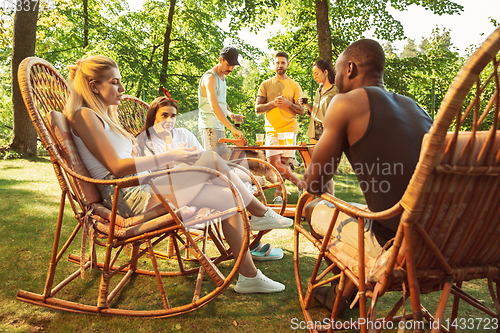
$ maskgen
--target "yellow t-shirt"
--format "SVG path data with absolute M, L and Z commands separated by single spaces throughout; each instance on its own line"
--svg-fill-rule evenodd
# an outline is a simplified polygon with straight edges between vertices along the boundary
M 293 103 L 299 99 L 302 91 L 298 83 L 289 78 L 282 80 L 278 80 L 275 76 L 265 81 L 261 84 L 258 92 L 258 96 L 265 97 L 267 103 L 273 100 L 281 94 L 288 100 Z M 277 136 L 277 133 L 282 132 L 291 132 L 298 133 L 299 126 L 296 117 L 296 113 L 287 109 L 281 109 L 277 107 L 266 113 L 265 122 L 266 134 L 269 136 Z

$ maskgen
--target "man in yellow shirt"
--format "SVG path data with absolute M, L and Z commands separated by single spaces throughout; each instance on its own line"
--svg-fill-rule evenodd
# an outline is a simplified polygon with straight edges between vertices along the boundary
M 274 58 L 275 76 L 263 82 L 260 86 L 257 96 L 255 109 L 257 114 L 265 113 L 266 141 L 266 145 L 278 145 L 278 133 L 292 132 L 295 134 L 294 141 L 295 142 L 299 126 L 296 118 L 296 114 L 303 115 L 305 110 L 303 106 L 295 104 L 299 100 L 302 90 L 298 83 L 289 78 L 286 73 L 289 64 L 288 55 L 284 52 L 278 52 Z M 300 195 L 304 187 L 303 183 L 291 170 L 287 162 L 288 158 L 295 156 L 295 150 L 267 150 L 266 155 L 267 159 L 280 173 L 285 178 L 297 185 Z M 276 191 L 274 203 L 278 203 L 282 202 L 281 193 L 279 186 Z

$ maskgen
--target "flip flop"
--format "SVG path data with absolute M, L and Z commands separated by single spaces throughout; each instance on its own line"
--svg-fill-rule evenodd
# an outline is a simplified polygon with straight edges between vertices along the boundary
M 270 243 L 266 243 L 266 244 L 259 248 L 259 250 L 255 250 L 251 251 L 251 253 L 253 260 L 257 261 L 274 260 L 278 260 L 283 258 L 283 253 L 282 249 L 278 248 L 273 248 Z
M 250 249 L 251 252 L 258 251 L 265 245 L 260 241 L 255 245 L 255 247 Z

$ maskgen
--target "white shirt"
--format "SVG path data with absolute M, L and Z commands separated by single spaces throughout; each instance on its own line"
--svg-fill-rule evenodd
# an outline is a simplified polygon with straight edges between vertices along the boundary
M 167 150 L 165 139 L 158 136 L 152 130 L 151 137 L 151 141 L 145 139 L 146 145 L 143 149 L 144 153 L 142 153 L 140 148 L 138 142 L 143 140 L 137 140 L 133 150 L 134 156 L 142 156 L 140 155 L 149 156 L 155 154 L 166 152 Z M 186 129 L 182 128 L 174 128 L 171 132 L 171 149 L 174 149 L 178 144 L 186 143 L 186 148 L 196 146 L 199 151 L 205 151 L 195 136 L 191 132 Z M 139 135 L 146 135 L 144 132 Z

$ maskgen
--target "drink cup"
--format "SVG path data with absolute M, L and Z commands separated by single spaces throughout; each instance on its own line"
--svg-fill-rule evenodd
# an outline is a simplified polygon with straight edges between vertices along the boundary
M 282 146 L 286 144 L 286 137 L 285 133 L 278 133 L 278 135 L 279 145 L 283 145 Z
M 235 114 L 234 117 L 234 124 L 236 128 L 240 128 L 241 125 L 243 121 L 243 115 L 239 114 Z
M 264 140 L 264 134 L 256 134 L 256 141 L 258 146 L 263 146 Z
M 287 132 L 285 133 L 286 143 L 288 145 L 293 145 L 294 137 L 294 132 Z

